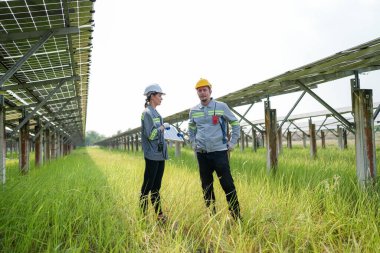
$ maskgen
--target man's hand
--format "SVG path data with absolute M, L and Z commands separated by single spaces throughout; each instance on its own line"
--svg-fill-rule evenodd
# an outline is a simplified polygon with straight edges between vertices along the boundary
M 227 146 L 228 150 L 232 151 L 234 148 L 235 146 L 236 145 L 230 142 L 228 142 Z

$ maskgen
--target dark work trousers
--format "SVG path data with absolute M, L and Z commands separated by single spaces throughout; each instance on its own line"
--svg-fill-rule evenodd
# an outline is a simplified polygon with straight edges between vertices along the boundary
M 211 209 L 214 214 L 215 212 L 215 196 L 213 186 L 213 173 L 215 170 L 218 177 L 223 190 L 224 190 L 231 214 L 235 219 L 240 218 L 240 209 L 237 195 L 233 179 L 230 170 L 227 151 L 215 151 L 217 152 L 203 153 L 197 152 L 197 157 L 199 168 L 204 198 L 207 207 Z
M 148 196 L 151 192 L 151 202 L 154 207 L 156 214 L 162 214 L 160 195 L 159 191 L 160 191 L 162 179 L 164 171 L 165 165 L 165 160 L 160 161 L 156 161 L 145 158 L 145 168 L 144 179 L 141 190 L 140 201 L 140 206 L 144 214 L 146 214 L 148 206 Z

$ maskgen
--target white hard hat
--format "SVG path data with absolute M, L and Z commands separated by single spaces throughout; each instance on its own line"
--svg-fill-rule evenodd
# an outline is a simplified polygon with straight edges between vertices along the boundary
M 147 96 L 151 93 L 160 93 L 165 95 L 165 93 L 163 93 L 161 87 L 157 84 L 153 84 L 149 85 L 145 88 L 144 95 Z

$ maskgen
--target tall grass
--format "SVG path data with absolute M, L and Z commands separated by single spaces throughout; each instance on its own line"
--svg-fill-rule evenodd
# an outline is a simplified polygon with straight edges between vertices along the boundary
M 359 187 L 356 178 L 354 149 L 341 151 L 332 147 L 324 150 L 318 149 L 318 159 L 309 159 L 309 150 L 296 147 L 291 150 L 285 148 L 280 156 L 277 175 L 268 175 L 266 171 L 265 150 L 259 149 L 257 153 L 236 151 L 231 154 L 231 166 L 242 210 L 243 222 L 235 223 L 230 219 L 224 194 L 216 177 L 215 185 L 218 213 L 212 217 L 204 206 L 196 160 L 192 151 L 183 148 L 181 157 L 175 159 L 174 151 L 170 150 L 171 159 L 167 161 L 161 192 L 164 210 L 170 221 L 164 225 L 158 223 L 151 208 L 147 217 L 142 216 L 138 208 L 138 199 L 144 171 L 144 161 L 141 152 L 112 151 L 98 148 L 83 148 L 74 151 L 71 155 L 49 163 L 39 168 L 32 167 L 29 175 L 23 176 L 18 173 L 17 160 L 7 160 L 8 180 L 0 195 L 0 251 L 5 252 L 195 252 L 363 252 L 374 252 L 380 248 L 379 225 L 379 190 L 377 186 L 371 189 L 364 190 Z

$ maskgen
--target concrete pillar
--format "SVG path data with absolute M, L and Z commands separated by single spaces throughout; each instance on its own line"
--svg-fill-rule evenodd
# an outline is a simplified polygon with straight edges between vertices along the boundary
M 269 101 L 265 101 L 265 124 L 266 134 L 267 156 L 267 169 L 268 173 L 275 173 L 277 169 L 278 164 L 277 153 L 277 136 L 278 136 L 277 132 L 276 111 L 275 109 L 270 109 L 270 105 Z
M 42 149 L 43 147 L 42 143 L 43 137 L 41 133 L 35 140 L 35 166 L 38 167 L 42 165 L 43 163 Z M 36 134 L 40 131 L 41 127 L 41 123 L 39 119 L 37 122 L 37 124 L 35 127 L 35 134 Z
M 287 148 L 292 149 L 292 135 L 291 131 L 288 131 L 287 134 Z
M 248 136 L 249 137 L 248 135 L 245 135 L 245 147 L 248 148 L 249 144 L 248 145 L 249 140 Z
M 355 138 L 356 160 L 356 167 L 358 180 L 360 184 L 365 185 L 370 183 L 375 182 L 377 173 L 376 166 L 376 155 L 375 140 L 373 116 L 373 109 L 372 90 L 366 89 L 358 89 L 353 91 L 353 97 L 352 95 L 355 126 L 356 131 Z
M 19 131 L 19 158 L 19 165 L 20 173 L 24 175 L 28 173 L 29 169 L 29 122 L 28 122 L 24 124 Z M 25 117 L 25 113 L 23 113 L 23 117 L 19 120 L 19 123 L 21 123 Z
M 316 158 L 317 154 L 316 137 L 315 124 L 312 124 L 312 120 L 310 118 L 309 122 L 309 126 L 310 142 L 310 155 L 312 159 Z
M 338 124 L 337 129 L 337 133 L 338 137 L 337 135 L 338 141 L 338 147 L 341 151 L 343 148 L 343 130 Z

